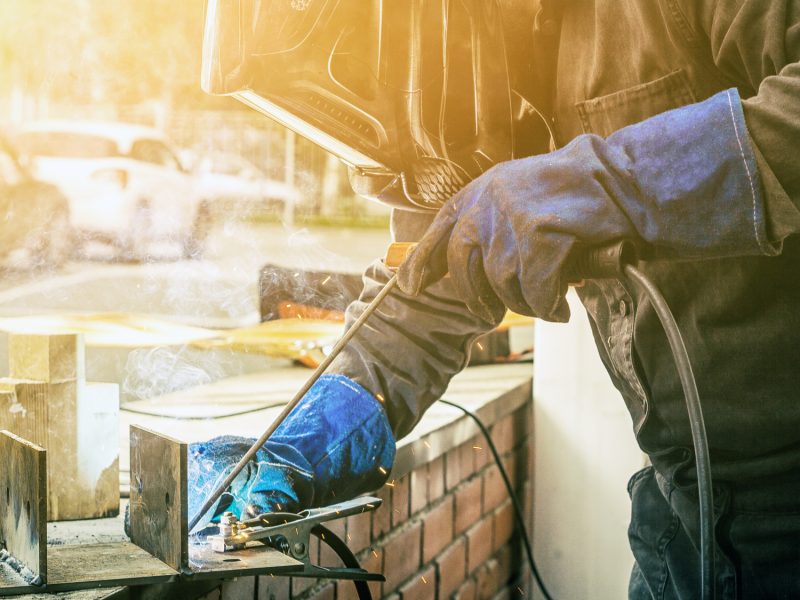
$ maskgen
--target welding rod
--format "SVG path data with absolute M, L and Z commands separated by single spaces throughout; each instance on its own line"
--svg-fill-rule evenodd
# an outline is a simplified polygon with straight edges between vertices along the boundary
M 256 455 L 258 451 L 266 442 L 285 419 L 348 343 L 355 335 L 369 317 L 380 305 L 384 299 L 395 286 L 397 282 L 397 276 L 393 275 L 354 323 L 347 330 L 334 346 L 329 354 L 319 365 L 308 379 L 269 427 L 249 449 L 227 477 L 209 497 L 189 524 L 188 529 L 191 532 L 244 468 Z

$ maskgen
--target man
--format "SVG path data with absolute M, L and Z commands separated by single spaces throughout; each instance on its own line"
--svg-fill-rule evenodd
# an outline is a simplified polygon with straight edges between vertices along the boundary
M 565 265 L 579 250 L 620 239 L 633 240 L 646 260 L 639 265 L 664 293 L 678 321 L 692 359 L 706 419 L 717 501 L 717 595 L 721 598 L 800 598 L 800 403 L 794 401 L 799 387 L 800 215 L 800 0 L 729 0 L 573 0 L 541 2 L 534 47 L 552 97 L 545 99 L 557 151 L 498 165 L 471 183 L 443 207 L 432 223 L 414 214 L 395 213 L 393 225 L 398 239 L 423 240 L 399 275 L 402 292 L 393 293 L 324 377 L 233 486 L 224 502 L 240 512 L 323 504 L 380 486 L 392 461 L 394 440 L 409 432 L 426 408 L 442 394 L 451 376 L 465 366 L 472 339 L 497 323 L 506 307 L 547 320 L 567 321 Z M 637 440 L 654 465 L 636 474 L 629 485 L 633 506 L 630 539 L 636 562 L 630 585 L 630 598 L 695 598 L 699 584 L 696 486 L 690 431 L 679 381 L 654 312 L 637 288 L 616 280 L 591 281 L 580 290 L 603 362 L 632 415 Z M 193 447 L 193 477 L 209 490 L 246 450 L 248 441 L 228 438 Z M 379 262 L 367 271 L 361 300 L 350 307 L 347 318 L 355 318 L 390 275 Z

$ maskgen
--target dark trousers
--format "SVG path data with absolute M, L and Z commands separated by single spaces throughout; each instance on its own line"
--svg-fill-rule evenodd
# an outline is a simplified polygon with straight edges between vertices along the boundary
M 781 599 L 800 599 L 800 483 L 774 482 L 745 485 L 715 484 L 716 532 L 717 541 L 716 596 L 718 600 Z M 656 473 L 651 466 L 635 474 L 628 485 L 633 507 L 629 537 L 635 560 L 629 588 L 629 599 L 634 600 L 689 600 L 698 598 L 700 577 L 696 487 L 680 488 Z

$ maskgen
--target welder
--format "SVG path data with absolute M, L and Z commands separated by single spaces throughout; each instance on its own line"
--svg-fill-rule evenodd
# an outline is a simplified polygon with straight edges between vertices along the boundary
M 550 152 L 503 162 L 483 172 L 446 202 L 435 216 L 395 210 L 392 225 L 396 240 L 422 241 L 399 273 L 400 290 L 394 291 L 233 485 L 215 509 L 248 513 L 322 505 L 378 488 L 391 468 L 396 440 L 409 432 L 467 362 L 471 341 L 497 324 L 506 309 L 560 323 L 569 319 L 566 269 L 577 251 L 616 240 L 630 240 L 640 252 L 639 267 L 659 286 L 675 313 L 697 375 L 711 450 L 717 518 L 717 598 L 800 598 L 800 350 L 800 42 L 800 0 L 649 0 L 618 2 L 599 0 L 540 1 L 531 45 L 510 50 L 536 53 L 539 110 L 546 116 L 553 138 Z M 629 540 L 636 560 L 629 590 L 630 598 L 695 598 L 698 578 L 697 499 L 691 437 L 680 385 L 653 309 L 638 290 L 616 279 L 589 281 L 577 291 L 588 313 L 599 354 L 630 412 L 639 444 L 653 463 L 631 479 L 632 517 Z M 220 438 L 192 447 L 192 480 L 208 493 L 245 452 L 252 440 Z M 361 299 L 347 309 L 351 323 L 392 274 L 378 261 L 367 270 Z

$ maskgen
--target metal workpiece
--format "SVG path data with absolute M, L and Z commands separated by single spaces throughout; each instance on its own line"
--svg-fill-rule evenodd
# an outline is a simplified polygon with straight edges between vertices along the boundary
M 250 520 L 240 521 L 231 513 L 224 513 L 220 523 L 220 534 L 207 537 L 208 542 L 213 550 L 223 553 L 244 549 L 249 542 L 263 542 L 308 565 L 310 561 L 308 554 L 310 538 L 315 527 L 330 521 L 375 510 L 383 503 L 381 499 L 369 496 L 364 496 L 352 500 L 321 508 L 308 509 L 296 514 L 292 513 L 267 513 Z

